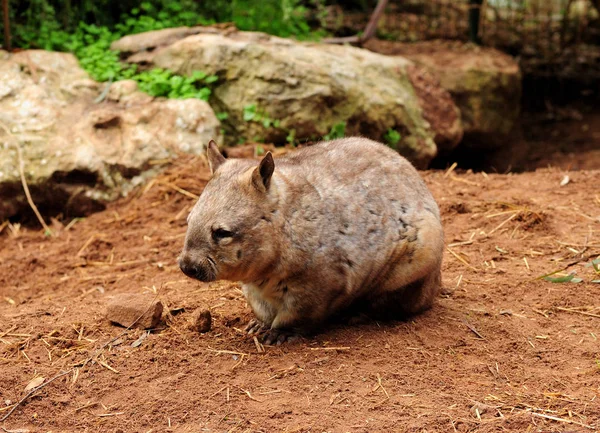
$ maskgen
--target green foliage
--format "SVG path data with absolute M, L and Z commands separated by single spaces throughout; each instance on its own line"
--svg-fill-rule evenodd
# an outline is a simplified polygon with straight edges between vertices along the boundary
M 82 68 L 88 72 L 92 78 L 98 81 L 106 81 L 110 79 L 116 80 L 130 78 L 135 74 L 135 67 L 130 65 L 125 65 L 119 61 L 119 52 L 110 50 L 110 44 L 121 35 L 112 32 L 106 27 L 99 27 L 95 25 L 89 25 L 81 23 L 74 33 L 65 37 L 65 43 L 61 46 L 54 46 L 50 49 L 73 52 L 78 58 Z
M 393 149 L 397 149 L 397 146 L 401 139 L 401 135 L 399 132 L 394 129 L 391 128 L 387 130 L 387 131 L 384 135 L 384 139 L 387 145 Z
M 286 142 L 291 145 L 294 146 L 296 145 L 296 129 L 292 129 L 290 130 L 289 130 L 287 135 L 286 138 Z
M 345 136 L 346 123 L 344 120 L 333 125 L 329 133 L 323 136 L 324 141 L 325 140 L 331 140 L 335 139 L 342 138 Z
M 13 46 L 24 48 L 40 48 L 50 50 L 66 50 L 72 34 L 80 32 L 83 25 L 93 26 L 92 31 L 104 28 L 116 37 L 124 35 L 180 26 L 204 25 L 219 22 L 233 22 L 240 30 L 261 31 L 283 37 L 294 36 L 301 39 L 315 39 L 323 34 L 312 30 L 307 21 L 307 9 L 301 0 L 265 0 L 260 2 L 252 0 L 215 0 L 211 1 L 181 0 L 93 0 L 68 1 L 58 0 L 9 0 L 9 9 L 12 33 Z M 0 33 L 0 44 L 4 35 Z
M 138 73 L 136 66 L 122 63 L 119 59 L 119 52 L 110 50 L 111 43 L 124 35 L 175 26 L 198 24 L 201 20 L 197 14 L 183 8 L 185 3 L 166 2 L 163 8 L 159 8 L 150 2 L 142 2 L 139 7 L 131 9 L 131 15 L 126 18 L 112 30 L 108 27 L 80 22 L 75 30 L 70 33 L 60 29 L 56 22 L 54 8 L 44 1 L 36 0 L 31 6 L 41 8 L 50 19 L 43 21 L 37 32 L 20 36 L 21 44 L 27 47 L 38 47 L 48 50 L 66 51 L 74 53 L 79 60 L 81 67 L 89 73 L 92 78 L 98 81 L 133 79 L 138 83 L 140 89 L 153 96 L 162 96 L 172 98 L 197 98 L 207 101 L 211 93 L 210 85 L 218 80 L 216 76 L 197 71 L 189 77 L 180 76 L 161 69 L 155 69 Z
M 263 127 L 268 129 L 269 127 L 279 128 L 280 124 L 280 120 L 276 119 L 272 119 L 268 116 L 264 110 L 257 108 L 256 104 L 251 104 L 243 107 L 243 120 L 247 122 L 253 122 L 262 123 Z
M 307 8 L 302 5 L 302 0 L 266 0 L 259 2 L 251 0 L 235 0 L 231 2 L 231 19 L 239 29 L 251 31 L 260 31 L 283 37 L 295 36 L 302 39 L 310 37 L 311 29 L 307 22 L 306 17 Z
M 211 91 L 208 86 L 218 79 L 215 75 L 208 75 L 204 72 L 196 71 L 189 77 L 186 77 L 174 74 L 170 71 L 157 68 L 149 71 L 145 71 L 134 75 L 131 78 L 138 82 L 139 89 L 153 96 L 158 96 L 181 99 L 195 98 L 208 101 Z
M 181 26 L 192 26 L 202 24 L 208 24 L 212 22 L 206 19 L 192 8 L 189 2 L 173 1 L 158 5 L 154 4 L 149 1 L 143 1 L 139 7 L 132 8 L 127 16 L 123 17 L 122 23 L 116 24 L 115 28 L 118 33 L 124 34 L 132 34 Z

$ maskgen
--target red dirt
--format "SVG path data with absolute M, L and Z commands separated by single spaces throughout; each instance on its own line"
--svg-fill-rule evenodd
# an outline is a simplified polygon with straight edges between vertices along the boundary
M 589 282 L 598 276 L 585 264 L 600 254 L 600 196 L 597 189 L 600 171 L 571 172 L 568 185 L 559 187 L 564 172 L 549 169 L 517 175 L 452 174 L 436 171 L 422 172 L 442 210 L 448 246 L 443 267 L 443 292 L 433 309 L 409 321 L 328 327 L 316 337 L 278 347 L 268 347 L 260 354 L 253 340 L 239 331 L 252 316 L 237 285 L 224 282 L 203 284 L 184 277 L 175 264 L 185 234 L 186 216 L 194 200 L 173 188 L 199 194 L 209 175 L 201 159 L 180 159 L 166 173 L 129 197 L 67 228 L 54 223 L 58 236 L 48 239 L 39 231 L 3 225 L 0 241 L 0 418 L 23 396 L 25 387 L 37 374 L 47 378 L 74 367 L 23 403 L 2 425 L 6 430 L 135 432 L 152 431 L 422 432 L 591 431 L 600 428 L 600 285 Z M 136 329 L 99 351 L 104 344 L 124 331 L 103 319 L 103 308 L 110 294 L 155 291 L 169 310 L 185 310 L 168 318 L 166 326 L 151 333 L 137 348 L 130 345 L 143 333 Z M 211 308 L 214 329 L 204 335 L 187 328 L 195 308 Z M 553 283 L 535 278 L 567 266 L 585 281 L 578 283 Z M 81 364 L 96 353 L 100 362 Z

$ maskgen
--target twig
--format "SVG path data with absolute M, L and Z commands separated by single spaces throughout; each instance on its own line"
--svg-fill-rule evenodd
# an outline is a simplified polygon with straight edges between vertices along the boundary
M 218 354 L 230 354 L 242 356 L 249 356 L 249 354 L 245 353 L 227 350 L 219 350 L 208 347 L 206 350 L 209 351 L 214 352 Z
M 575 310 L 562 307 L 555 307 L 555 309 L 562 311 L 573 313 L 580 314 L 593 317 L 600 318 L 600 315 L 583 311 Z
M 108 413 L 95 415 L 98 417 L 108 417 L 120 415 L 124 414 L 126 412 L 118 412 L 114 413 Z
M 93 101 L 96 105 L 100 103 L 105 99 L 108 94 L 114 78 L 112 74 L 111 75 L 108 82 L 103 90 L 99 96 Z
M 170 182 L 162 181 L 158 181 L 158 183 L 166 186 L 186 196 L 196 200 L 200 197 Z
M 0 127 L 8 134 L 8 136 L 14 140 L 11 144 L 16 148 L 18 156 L 18 160 L 19 170 L 21 181 L 27 200 L 29 204 L 36 216 L 38 220 L 44 229 L 45 233 L 49 235 L 53 235 L 53 233 L 49 227 L 48 227 L 32 199 L 26 180 L 24 170 L 24 166 L 22 154 L 22 151 L 18 142 L 18 141 L 10 131 L 4 124 L 0 123 Z
M 242 388 L 240 388 L 250 399 L 258 402 L 262 402 L 262 400 L 257 399 L 251 395 L 249 391 Z
M 389 395 L 385 388 L 384 388 L 382 384 L 382 379 L 378 372 L 377 375 L 378 388 L 382 389 L 382 390 L 388 399 L 389 399 Z
M 72 412 L 78 412 L 87 408 L 93 407 L 99 405 L 99 403 L 97 402 L 93 402 L 77 408 Z
M 471 265 L 465 260 L 447 246 L 447 250 L 458 260 L 462 263 L 464 264 L 471 269 L 475 271 L 479 271 L 478 269 Z
M 323 40 L 324 43 L 335 44 L 357 44 L 361 41 L 359 36 L 349 36 L 347 37 L 327 38 Z
M 258 340 L 256 336 L 253 336 L 253 340 L 257 349 L 258 353 L 264 353 L 265 351 L 264 347 Z
M 562 418 L 549 415 L 542 414 L 534 412 L 531 412 L 532 415 L 535 416 L 555 421 L 571 424 L 575 424 L 589 429 L 593 429 L 595 427 L 588 425 L 584 424 L 576 421 Z
M 361 45 L 365 43 L 375 35 L 377 25 L 387 5 L 388 0 L 379 0 L 368 22 L 362 35 L 360 36 L 357 35 L 348 37 L 332 38 L 323 40 L 324 43 L 337 44 L 356 44 Z
M 465 320 L 463 318 L 463 323 L 478 337 L 481 339 L 485 340 L 485 338 L 477 331 L 475 327 L 470 324 Z
M 384 11 L 386 6 L 387 6 L 388 0 L 379 0 L 374 11 L 371 16 L 363 34 L 360 38 L 360 44 L 363 44 L 373 37 L 375 33 L 377 26 L 379 20 Z
M 512 215 L 497 226 L 488 233 L 487 234 L 488 237 L 490 235 L 499 229 L 504 225 L 516 217 L 519 213 L 517 212 Z
M 314 351 L 319 350 L 325 350 L 323 351 L 337 350 L 342 351 L 351 349 L 351 347 L 317 347 L 315 348 L 311 348 L 309 349 Z
M 72 372 L 73 368 L 68 370 L 60 373 L 56 375 L 47 381 L 40 385 L 34 388 L 28 393 L 18 402 L 14 405 L 12 409 L 0 420 L 0 422 L 4 422 L 12 413 L 30 397 L 35 393 L 46 386 L 51 383 L 55 380 Z
M 454 171 L 457 166 L 457 162 L 454 162 L 446 171 L 443 176 L 443 177 L 447 177 Z

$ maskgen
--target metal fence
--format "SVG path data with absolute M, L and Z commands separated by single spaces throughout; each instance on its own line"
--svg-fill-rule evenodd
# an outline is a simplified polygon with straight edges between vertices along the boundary
M 380 37 L 409 42 L 436 39 L 448 39 L 469 40 L 469 10 L 474 7 L 479 9 L 479 37 L 482 45 L 496 48 L 519 57 L 525 72 L 556 74 L 590 74 L 600 77 L 600 0 L 483 0 L 479 2 L 463 0 L 391 0 L 387 11 L 381 19 L 378 32 Z

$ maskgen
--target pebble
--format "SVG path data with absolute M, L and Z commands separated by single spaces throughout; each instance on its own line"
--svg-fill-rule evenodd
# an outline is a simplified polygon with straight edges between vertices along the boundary
M 191 329 L 200 333 L 205 333 L 211 330 L 212 322 L 211 312 L 207 309 L 202 308 L 198 308 L 193 312 L 190 325 L 190 329 Z
M 132 327 L 144 329 L 155 328 L 160 322 L 163 309 L 162 303 L 156 299 L 155 295 L 147 294 L 126 293 L 126 294 L 115 295 L 106 305 L 106 318 L 112 322 L 125 327 Z

